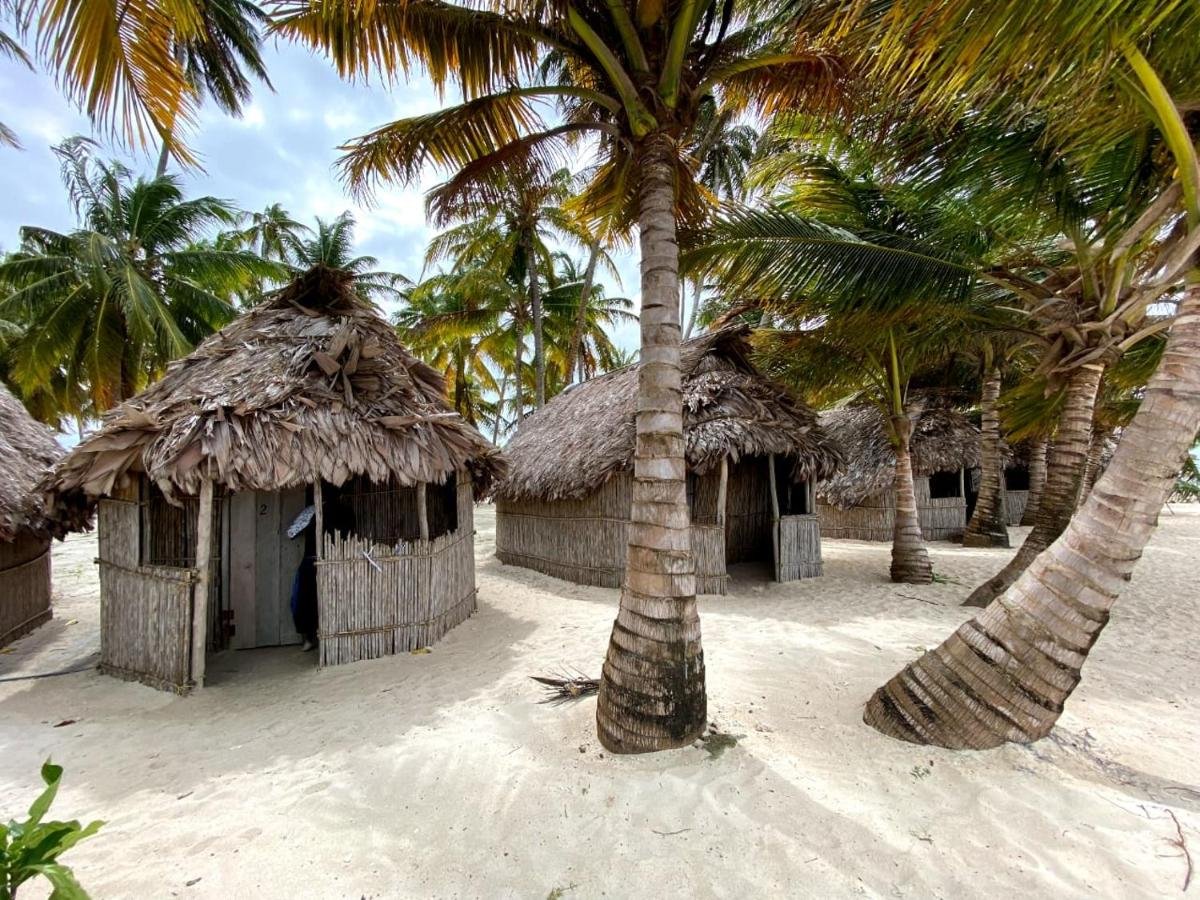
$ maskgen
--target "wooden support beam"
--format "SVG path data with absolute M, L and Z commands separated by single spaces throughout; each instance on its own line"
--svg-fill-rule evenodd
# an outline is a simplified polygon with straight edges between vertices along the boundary
M 722 457 L 720 462 L 717 500 L 716 521 L 718 525 L 724 525 L 726 518 L 727 486 L 728 482 L 728 457 Z
M 777 490 L 775 466 L 775 455 L 770 453 L 768 457 L 769 465 L 769 479 L 771 503 L 772 514 L 774 522 L 778 523 L 780 519 L 780 510 Z
M 324 558 L 324 552 L 323 543 L 324 539 L 322 481 L 319 476 L 313 483 L 313 495 L 315 515 L 316 559 L 320 560 Z
M 959 469 L 959 477 L 960 497 L 966 499 L 965 482 L 965 466 Z
M 193 686 L 203 688 L 206 668 L 208 601 L 209 588 L 211 581 L 210 570 L 212 553 L 213 481 L 205 476 L 200 485 L 195 562 L 197 574 L 193 587 L 192 650 L 191 669 Z
M 419 482 L 416 489 L 417 495 L 418 518 L 420 534 L 421 541 L 429 541 L 429 528 L 427 502 L 427 486 L 425 482 Z

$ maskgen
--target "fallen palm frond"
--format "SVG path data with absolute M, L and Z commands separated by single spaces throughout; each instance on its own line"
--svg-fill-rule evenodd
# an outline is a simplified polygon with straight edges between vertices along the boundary
M 546 693 L 540 702 L 559 705 L 597 694 L 599 686 L 599 679 L 587 677 L 577 670 L 573 672 L 563 670 L 555 675 L 545 676 L 529 676 L 535 681 L 543 685 Z

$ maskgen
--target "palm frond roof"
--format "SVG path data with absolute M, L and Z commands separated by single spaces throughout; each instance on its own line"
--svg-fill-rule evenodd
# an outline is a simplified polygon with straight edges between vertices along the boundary
M 820 423 L 845 454 L 847 463 L 842 471 L 817 485 L 817 493 L 822 500 L 843 509 L 856 505 L 874 494 L 891 489 L 895 476 L 896 454 L 888 433 L 882 410 L 875 404 L 861 404 L 820 413 Z M 921 397 L 909 405 L 913 428 L 910 450 L 915 475 L 923 476 L 935 473 L 979 466 L 980 432 L 962 413 Z
M 164 378 L 106 415 L 101 429 L 74 449 L 55 470 L 48 489 L 66 504 L 86 504 L 109 493 L 126 472 L 143 472 L 167 493 L 196 494 L 205 475 L 230 491 L 281 490 L 323 480 L 338 486 L 354 476 L 409 485 L 421 482 L 442 483 L 459 468 L 470 470 L 480 491 L 503 469 L 498 451 L 447 405 L 442 377 L 407 351 L 378 312 L 356 295 L 351 274 L 317 265 L 172 364 Z
M 11 541 L 23 532 L 63 535 L 69 523 L 56 520 L 46 514 L 42 494 L 36 488 L 47 472 L 63 454 L 50 428 L 33 419 L 19 400 L 0 382 L 0 540 Z
M 796 480 L 830 477 L 841 465 L 841 455 L 817 422 L 816 415 L 784 387 L 765 378 L 750 361 L 749 329 L 736 324 L 685 342 L 682 352 L 684 427 L 688 469 L 699 474 L 711 470 L 722 459 L 774 453 L 792 460 Z M 526 420 L 504 450 L 510 470 L 494 491 L 503 500 L 554 500 L 579 498 L 594 492 L 615 473 L 632 469 L 635 440 L 635 415 L 639 366 L 634 364 L 567 389 Z

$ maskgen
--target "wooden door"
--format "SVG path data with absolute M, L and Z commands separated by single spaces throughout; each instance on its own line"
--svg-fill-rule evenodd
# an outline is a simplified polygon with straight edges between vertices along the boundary
M 304 552 L 304 537 L 287 538 L 286 530 L 305 504 L 305 492 L 302 488 L 284 492 L 242 492 L 233 495 L 230 502 L 229 545 L 229 605 L 233 612 L 234 633 L 230 644 L 235 650 L 300 643 L 300 637 L 293 625 L 290 604 L 292 584 Z

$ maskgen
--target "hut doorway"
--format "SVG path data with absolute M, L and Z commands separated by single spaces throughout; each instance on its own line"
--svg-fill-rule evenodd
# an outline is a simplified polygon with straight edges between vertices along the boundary
M 815 513 L 813 490 L 810 482 L 793 480 L 793 461 L 787 458 L 768 455 L 748 457 L 731 464 L 723 464 L 721 477 L 727 480 L 723 491 L 718 489 L 718 498 L 724 495 L 724 504 L 720 511 L 723 517 L 725 566 L 746 563 L 761 563 L 767 567 L 775 581 L 787 581 L 819 576 L 821 572 L 819 521 Z
M 306 553 L 310 555 L 316 550 L 311 527 L 293 539 L 288 537 L 288 528 L 311 500 L 311 489 L 297 488 L 279 492 L 249 491 L 231 494 L 225 506 L 221 539 L 224 545 L 220 621 L 220 629 L 214 636 L 214 646 L 238 650 L 299 644 L 302 639 L 293 622 L 291 599 L 295 576 Z

